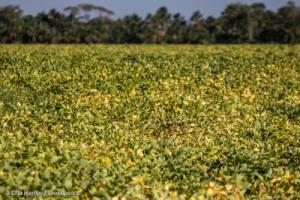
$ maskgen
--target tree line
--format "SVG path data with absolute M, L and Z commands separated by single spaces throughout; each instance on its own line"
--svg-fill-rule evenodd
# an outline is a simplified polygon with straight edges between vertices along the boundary
M 104 7 L 83 3 L 76 6 L 70 6 L 61 11 L 54 9 L 34 15 L 24 15 L 21 7 L 9 5 L 4 7 L 0 7 L 0 42 L 3 43 L 186 43 L 195 44 L 218 43 L 300 43 L 300 9 L 293 2 L 289 2 L 275 11 L 268 10 L 263 3 L 255 3 L 250 5 L 238 3 L 229 4 L 219 17 L 204 17 L 200 11 L 195 11 L 189 19 L 187 19 L 179 13 L 171 14 L 166 7 L 161 7 L 154 14 L 149 14 L 145 17 L 141 17 L 135 14 L 125 16 L 125 17 L 114 19 L 114 12 Z

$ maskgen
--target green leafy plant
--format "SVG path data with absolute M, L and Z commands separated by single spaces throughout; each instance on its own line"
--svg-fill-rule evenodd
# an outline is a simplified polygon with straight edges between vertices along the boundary
M 293 56 L 289 56 L 291 51 L 290 46 L 266 45 L 207 46 L 151 46 L 64 45 L 58 46 L 36 45 L 1 45 L 0 51 L 0 194 L 2 199 L 13 198 L 6 195 L 7 191 L 19 190 L 40 191 L 69 191 L 82 192 L 78 198 L 87 199 L 272 199 L 300 199 L 300 122 L 299 118 L 300 98 L 300 47 L 295 45 Z

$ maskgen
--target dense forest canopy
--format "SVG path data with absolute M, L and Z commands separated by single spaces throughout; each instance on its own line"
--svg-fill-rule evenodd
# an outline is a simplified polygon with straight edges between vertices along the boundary
M 195 11 L 189 19 L 187 19 L 179 13 L 170 13 L 166 7 L 161 7 L 154 14 L 149 14 L 144 18 L 134 14 L 116 19 L 112 18 L 114 12 L 109 9 L 99 6 L 83 3 L 76 6 L 69 6 L 62 12 L 52 9 L 47 12 L 42 12 L 35 15 L 24 15 L 21 7 L 9 5 L 4 7 L 0 7 L 0 42 L 3 43 L 189 43 L 193 44 L 214 43 L 300 43 L 300 8 L 292 2 L 289 2 L 276 11 L 268 10 L 263 3 L 256 3 L 249 5 L 239 3 L 229 4 L 219 17 L 204 17 L 200 11 Z

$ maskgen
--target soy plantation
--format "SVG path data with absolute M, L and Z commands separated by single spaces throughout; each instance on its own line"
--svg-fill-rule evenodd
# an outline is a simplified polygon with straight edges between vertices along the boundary
M 14 191 L 55 191 L 80 192 L 80 196 L 69 196 L 70 199 L 179 199 L 300 199 L 300 46 L 268 45 L 218 45 L 214 46 L 162 45 L 33 45 L 0 45 L 0 199 L 16 199 L 8 193 Z M 40 195 L 34 199 L 44 199 Z M 47 197 L 62 199 L 66 197 Z

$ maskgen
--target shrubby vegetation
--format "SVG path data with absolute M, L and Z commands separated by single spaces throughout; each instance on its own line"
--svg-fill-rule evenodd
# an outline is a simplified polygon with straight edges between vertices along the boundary
M 30 15 L 24 16 L 22 10 L 16 6 L 8 6 L 0 8 L 0 42 L 5 43 L 190 43 L 194 44 L 205 43 L 299 43 L 300 39 L 300 13 L 299 8 L 294 3 L 290 2 L 275 11 L 270 11 L 261 3 L 256 3 L 251 5 L 237 4 L 232 4 L 228 5 L 219 17 L 203 17 L 200 11 L 195 11 L 192 15 L 190 19 L 186 19 L 179 13 L 171 14 L 166 7 L 162 7 L 155 13 L 143 18 L 135 14 L 116 19 L 113 15 L 113 11 L 106 8 L 89 4 L 82 4 L 65 8 L 63 12 L 53 9 L 47 12 L 41 12 L 34 16 Z
M 123 197 L 127 199 L 207 199 L 211 197 L 217 199 L 300 199 L 300 150 L 299 146 L 300 128 L 300 46 L 282 46 L 268 45 L 246 46 L 101 46 L 83 46 L 1 45 L 0 53 L 0 198 L 7 199 L 6 190 L 22 190 L 41 191 L 50 190 L 82 192 L 81 198 L 107 199 Z

